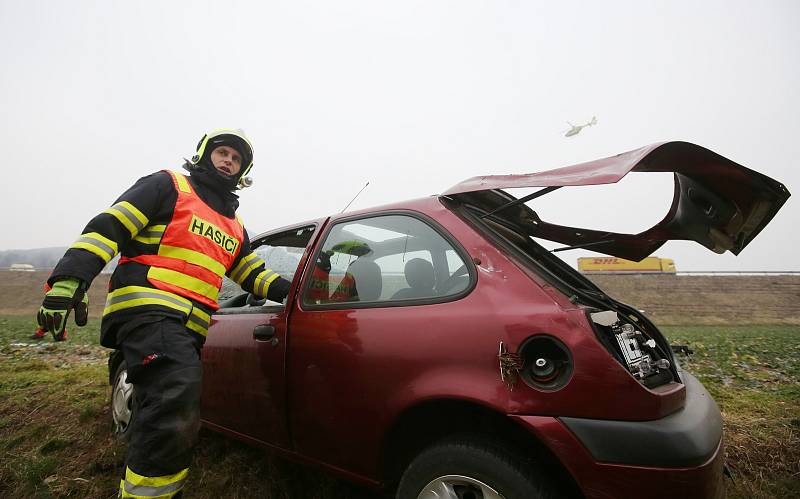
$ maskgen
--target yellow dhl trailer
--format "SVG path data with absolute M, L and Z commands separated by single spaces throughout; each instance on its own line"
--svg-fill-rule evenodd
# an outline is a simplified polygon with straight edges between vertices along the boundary
M 648 257 L 638 262 L 628 260 L 614 257 L 583 257 L 578 259 L 578 270 L 585 273 L 676 273 L 675 263 L 672 259 L 655 257 Z

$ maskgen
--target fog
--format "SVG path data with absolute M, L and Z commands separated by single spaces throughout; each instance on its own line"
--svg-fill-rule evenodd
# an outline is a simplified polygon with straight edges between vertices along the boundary
M 141 176 L 163 168 L 178 169 L 206 130 L 222 127 L 243 127 L 255 145 L 254 187 L 241 191 L 240 214 L 251 234 L 340 212 L 366 182 L 370 184 L 348 210 L 439 193 L 470 176 L 540 171 L 604 157 L 668 139 L 694 142 L 780 181 L 797 194 L 800 177 L 795 156 L 800 108 L 795 91 L 800 87 L 800 4 L 791 1 L 619 2 L 423 1 L 383 2 L 368 1 L 212 2 L 26 1 L 0 0 L 0 139 L 4 180 L 0 185 L 0 250 L 70 245 L 87 222 Z M 637 174 L 615 186 L 563 189 L 533 202 L 545 221 L 637 233 L 663 218 L 673 193 L 670 175 Z M 655 254 L 675 260 L 679 270 L 800 270 L 796 252 L 800 237 L 793 227 L 800 219 L 795 195 L 742 255 L 715 255 L 694 242 L 670 242 Z M 598 124 L 566 138 L 567 121 L 582 125 L 594 116 Z M 571 265 L 588 250 L 559 253 Z

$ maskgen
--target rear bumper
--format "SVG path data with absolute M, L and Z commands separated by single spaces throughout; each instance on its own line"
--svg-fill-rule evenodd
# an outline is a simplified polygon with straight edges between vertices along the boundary
M 550 448 L 563 465 L 570 471 L 587 499 L 640 499 L 644 489 L 648 498 L 715 499 L 725 497 L 725 485 L 723 477 L 724 454 L 722 434 L 722 419 L 718 407 L 703 386 L 693 376 L 683 373 L 686 387 L 686 403 L 680 411 L 655 421 L 615 421 L 573 418 L 557 418 L 530 416 L 514 416 L 517 421 L 531 431 Z
M 575 418 L 558 418 L 575 435 L 599 462 L 664 467 L 692 467 L 706 462 L 715 452 L 722 437 L 722 418 L 717 405 L 699 381 L 688 373 L 683 373 L 686 397 L 683 409 L 658 420 L 633 422 Z

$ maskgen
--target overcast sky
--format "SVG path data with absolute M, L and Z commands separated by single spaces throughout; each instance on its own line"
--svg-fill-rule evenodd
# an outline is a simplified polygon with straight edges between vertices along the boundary
M 241 214 L 251 234 L 340 211 L 367 180 L 371 184 L 350 208 L 355 209 L 439 193 L 473 175 L 534 172 L 596 159 L 668 139 L 694 142 L 783 182 L 794 195 L 765 230 L 740 256 L 713 254 L 694 242 L 669 243 L 655 254 L 675 259 L 679 270 L 798 270 L 800 164 L 796 155 L 800 117 L 800 1 L 539 2 L 535 1 L 227 1 L 160 2 L 0 0 L 0 138 L 3 180 L 0 184 L 0 250 L 70 245 L 87 222 L 141 176 L 163 168 L 179 168 L 207 128 L 244 127 L 255 145 L 254 186 L 241 192 Z M 664 217 L 672 192 L 671 177 L 656 175 L 651 180 L 634 178 L 615 188 L 566 188 L 536 202 L 535 207 L 547 221 L 638 232 Z M 595 114 L 599 123 L 568 139 L 566 121 L 583 124 Z M 560 253 L 570 263 L 590 252 Z

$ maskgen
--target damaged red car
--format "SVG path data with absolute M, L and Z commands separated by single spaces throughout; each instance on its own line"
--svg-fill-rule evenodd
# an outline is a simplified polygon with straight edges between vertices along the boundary
M 201 418 L 209 428 L 405 499 L 525 499 L 564 497 L 605 498 L 723 498 L 724 442 L 720 410 L 699 381 L 680 367 L 663 333 L 634 305 L 616 301 L 540 244 L 541 239 L 633 260 L 643 259 L 669 240 L 693 240 L 715 252 L 739 254 L 770 221 L 790 195 L 782 184 L 699 146 L 683 142 L 667 142 L 584 164 L 528 175 L 475 177 L 432 197 L 336 215 L 264 233 L 252 240 L 258 254 L 293 283 L 287 303 L 264 302 L 227 282 L 203 351 L 204 381 Z M 671 172 L 675 195 L 665 217 L 643 233 L 625 234 L 556 225 L 538 217 L 535 199 L 559 188 L 615 183 L 631 172 Z M 110 366 L 117 431 L 125 433 L 136 413 L 121 356 L 112 356 Z M 506 190 L 521 187 L 539 187 L 531 194 L 517 199 Z

